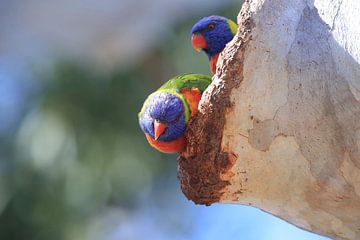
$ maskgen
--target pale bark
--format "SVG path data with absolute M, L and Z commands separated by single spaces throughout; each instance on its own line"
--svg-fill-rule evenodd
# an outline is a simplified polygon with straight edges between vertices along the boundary
M 184 194 L 196 203 L 209 204 L 216 202 L 252 205 L 281 218 L 301 228 L 337 239 L 360 239 L 360 0 L 254 0 L 245 2 L 238 17 L 239 32 L 222 54 L 214 80 L 203 96 L 198 117 L 193 122 L 187 133 L 189 143 L 187 149 L 179 158 L 179 176 Z

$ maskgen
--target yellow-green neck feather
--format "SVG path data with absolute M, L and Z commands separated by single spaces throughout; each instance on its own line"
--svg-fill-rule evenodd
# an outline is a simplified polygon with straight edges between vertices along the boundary
M 234 35 L 237 33 L 238 25 L 233 21 L 229 19 L 228 21 L 227 19 L 227 22 L 231 31 Z

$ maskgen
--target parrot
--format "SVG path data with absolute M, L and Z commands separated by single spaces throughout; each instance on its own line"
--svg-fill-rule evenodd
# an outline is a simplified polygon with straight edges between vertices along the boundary
M 140 128 L 144 133 L 149 144 L 161 152 L 168 153 L 179 153 L 186 147 L 185 129 L 186 130 L 190 120 L 196 115 L 198 110 L 197 107 L 203 93 L 212 80 L 210 76 L 202 74 L 197 74 L 189 73 L 185 74 L 179 75 L 169 80 L 156 91 L 149 95 L 144 102 L 140 112 L 138 115 Z
M 191 30 L 191 42 L 193 47 L 198 51 L 203 50 L 209 58 L 210 64 L 210 69 L 213 75 L 216 73 L 216 65 L 219 55 L 225 47 L 227 43 L 231 41 L 235 35 L 237 31 L 238 26 L 235 22 L 231 20 L 221 16 L 212 15 L 201 19 L 196 23 L 193 26 Z

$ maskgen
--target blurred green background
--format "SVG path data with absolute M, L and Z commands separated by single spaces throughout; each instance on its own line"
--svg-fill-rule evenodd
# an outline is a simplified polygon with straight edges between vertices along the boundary
M 228 205 L 198 206 L 187 200 L 181 192 L 177 178 L 176 156 L 161 154 L 149 146 L 138 126 L 137 114 L 146 96 L 171 77 L 184 72 L 209 73 L 207 57 L 192 50 L 190 42 L 190 31 L 192 24 L 202 17 L 213 14 L 223 15 L 235 20 L 242 1 L 199 1 L 195 3 L 189 0 L 125 1 L 106 0 L 102 1 L 69 0 L 59 1 L 31 0 L 25 2 L 20 0 L 8 1 L 0 0 L 0 153 L 0 239 L 72 240 L 93 239 L 115 240 L 150 239 L 326 239 L 300 230 L 282 221 L 252 208 Z

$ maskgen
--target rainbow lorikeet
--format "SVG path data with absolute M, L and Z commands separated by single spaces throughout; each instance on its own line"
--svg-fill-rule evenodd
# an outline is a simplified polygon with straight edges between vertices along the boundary
M 183 74 L 173 78 L 168 81 L 156 91 L 150 95 L 146 99 L 138 116 L 139 118 L 139 124 L 147 139 L 150 145 L 162 152 L 168 153 L 181 152 L 186 145 L 186 140 L 184 134 L 190 119 L 197 113 L 198 104 L 204 91 L 211 82 L 211 77 L 207 75 L 197 74 Z
M 197 51 L 203 50 L 209 58 L 210 64 L 210 68 L 213 75 L 216 71 L 216 65 L 220 52 L 225 48 L 226 44 L 232 40 L 237 31 L 238 27 L 236 23 L 231 20 L 221 16 L 216 16 L 214 15 L 200 19 L 197 23 L 193 25 L 191 32 L 192 35 L 191 40 L 193 46 Z

